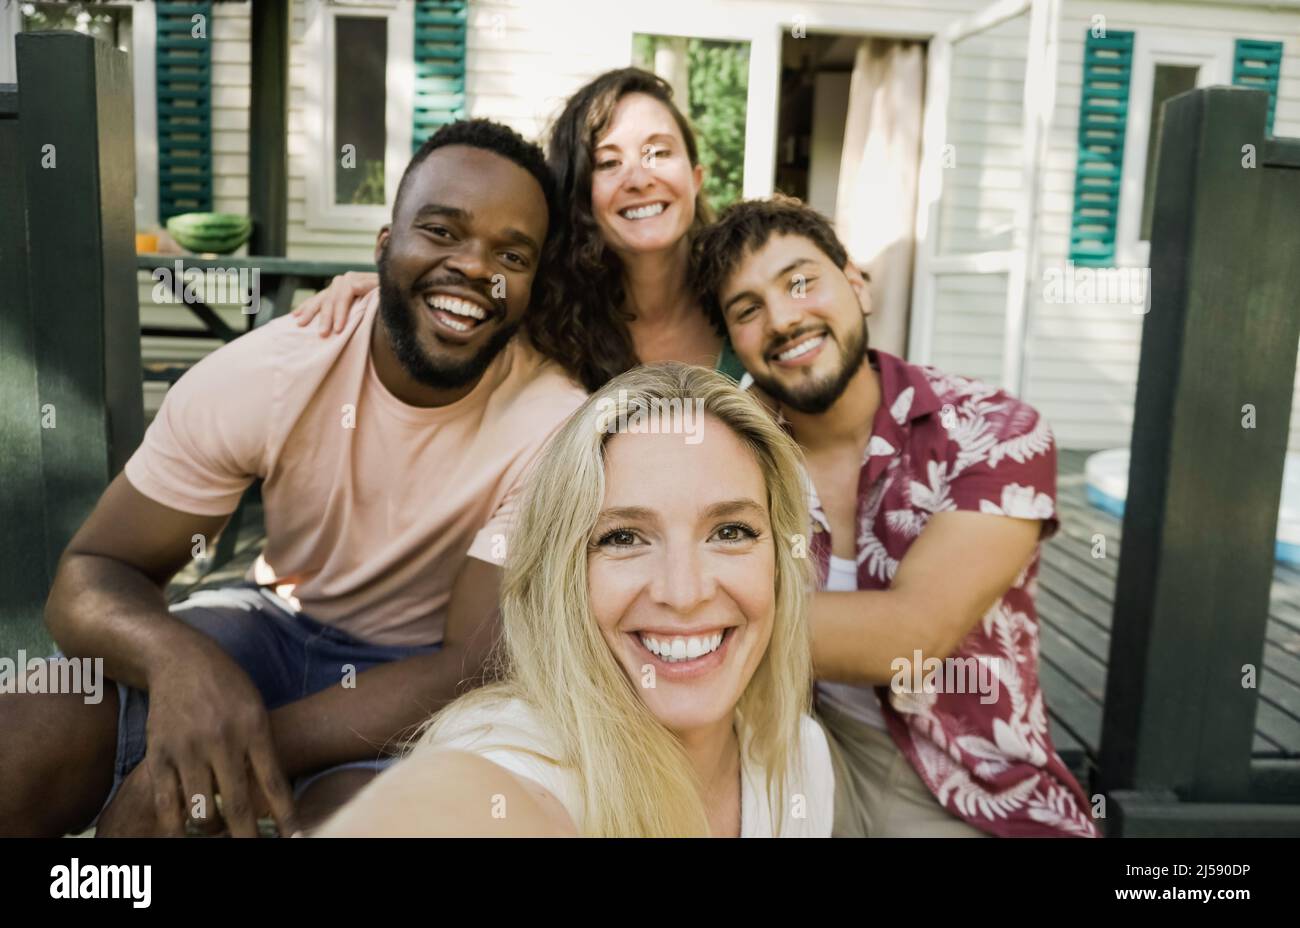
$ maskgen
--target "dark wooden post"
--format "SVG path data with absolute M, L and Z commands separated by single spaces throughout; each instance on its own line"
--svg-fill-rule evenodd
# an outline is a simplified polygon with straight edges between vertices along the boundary
M 41 424 L 33 325 L 33 308 L 28 298 L 27 255 L 24 179 L 18 120 L 19 114 L 17 85 L 0 85 L 0 295 L 0 423 L 0 577 L 0 656 L 12 655 L 20 648 L 49 644 L 42 636 L 41 610 L 50 581 L 46 559 L 41 454 Z
M 255 224 L 248 248 L 251 255 L 285 256 L 287 246 L 287 116 L 289 33 L 290 24 L 288 0 L 259 0 L 251 8 L 251 73 L 249 173 L 250 181 L 250 214 Z
M 1265 140 L 1266 94 L 1218 86 L 1181 95 L 1164 106 L 1152 238 L 1150 311 L 1143 330 L 1128 487 L 1100 753 L 1099 785 L 1116 799 L 1125 833 L 1176 832 L 1195 818 L 1211 831 L 1252 832 L 1300 829 L 1298 806 L 1251 806 L 1251 751 L 1258 689 L 1243 685 L 1252 667 L 1258 683 L 1274 565 L 1275 532 L 1300 334 L 1297 206 L 1300 202 L 1300 140 Z
M 18 504 L 32 517 L 5 527 L 42 553 L 49 580 L 61 553 L 106 486 L 140 442 L 143 429 L 142 377 L 134 245 L 134 165 L 132 86 L 126 54 L 76 32 L 35 32 L 16 36 L 18 76 L 17 160 L 24 196 L 3 208 L 6 229 L 20 208 L 26 213 L 26 289 L 5 292 L 5 326 L 15 346 L 28 345 L 35 364 L 36 392 L 21 392 L 13 413 L 34 416 L 39 428 L 42 488 Z M 20 280 L 21 271 L 5 271 L 5 283 Z M 44 529 L 35 511 L 43 504 Z M 13 233 L 5 232 L 7 255 Z

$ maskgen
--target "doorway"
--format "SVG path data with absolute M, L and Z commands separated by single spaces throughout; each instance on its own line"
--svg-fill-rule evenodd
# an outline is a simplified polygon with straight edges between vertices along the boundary
M 871 345 L 899 356 L 906 353 L 914 260 L 916 201 L 920 168 L 926 63 L 926 44 L 915 40 L 843 34 L 797 35 L 787 32 L 782 40 L 775 190 L 799 198 L 832 221 L 853 262 L 869 276 L 872 301 Z

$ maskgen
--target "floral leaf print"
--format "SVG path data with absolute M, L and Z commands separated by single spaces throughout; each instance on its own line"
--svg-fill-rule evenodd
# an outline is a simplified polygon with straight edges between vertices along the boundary
M 994 741 L 1004 756 L 1027 762 L 1036 767 L 1041 767 L 1046 764 L 1048 758 L 1045 750 L 1040 742 L 1026 726 L 1010 723 L 996 718 L 993 723 Z
M 900 392 L 890 408 L 890 415 L 898 425 L 903 425 L 907 420 L 915 394 L 915 389 L 911 385 Z
M 890 529 L 908 538 L 914 538 L 918 537 L 925 524 L 925 519 L 921 514 L 911 509 L 899 509 L 886 512 L 886 522 Z
M 931 460 L 927 464 L 927 483 L 921 483 L 915 480 L 911 482 L 911 497 L 913 505 L 917 508 L 931 513 L 955 510 L 956 506 L 950 495 L 950 483 L 946 463 Z
M 1027 811 L 1031 819 L 1067 833 L 1083 837 L 1094 837 L 1097 833 L 1094 823 L 1079 807 L 1075 797 L 1068 791 L 1053 784 L 1048 784 L 1045 793 L 1036 793 L 1030 800 Z
M 1037 788 L 1038 777 L 1029 777 L 999 792 L 990 792 L 975 782 L 966 770 L 958 767 L 947 780 L 941 784 L 937 795 L 940 801 L 946 804 L 951 801 L 955 808 L 965 816 L 989 819 L 1003 818 L 1024 807 Z
M 865 564 L 870 576 L 882 581 L 891 582 L 897 571 L 899 562 L 897 559 L 890 557 L 883 543 L 873 534 L 869 532 L 859 538 L 859 549 L 857 558 L 859 565 Z
M 1000 505 L 986 499 L 980 501 L 980 512 L 1031 520 L 1044 520 L 1052 518 L 1055 513 L 1055 507 L 1052 499 L 1048 494 L 1037 492 L 1034 487 L 1009 484 L 1002 487 Z
M 1047 453 L 1052 447 L 1054 439 L 1046 420 L 1040 419 L 1030 432 L 996 444 L 988 453 L 988 466 L 994 469 L 1003 458 L 1008 458 L 1017 463 L 1024 463 L 1032 457 Z
M 870 440 L 867 450 L 867 457 L 884 456 L 891 456 L 896 453 L 896 449 L 884 438 L 877 435 L 873 435 Z

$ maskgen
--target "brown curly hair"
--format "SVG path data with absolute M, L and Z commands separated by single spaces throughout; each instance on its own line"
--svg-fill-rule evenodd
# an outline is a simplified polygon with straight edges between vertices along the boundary
M 694 238 L 691 266 L 691 286 L 699 294 L 705 311 L 716 328 L 725 334 L 726 327 L 718 292 L 745 255 L 762 248 L 773 235 L 786 234 L 800 236 L 809 240 L 842 270 L 850 260 L 829 219 L 796 198 L 776 193 L 770 198 L 738 202 L 726 208 L 716 222 Z
M 630 318 L 624 307 L 623 265 L 617 255 L 606 246 L 593 214 L 591 199 L 594 148 L 599 137 L 607 130 L 617 103 L 629 93 L 645 93 L 668 108 L 681 132 L 692 168 L 700 162 L 697 141 L 689 122 L 672 101 L 672 88 L 661 78 L 640 68 L 625 68 L 602 73 L 571 96 L 551 128 L 546 159 L 555 178 L 560 220 L 550 269 L 542 276 L 532 306 L 525 317 L 525 328 L 534 346 L 568 368 L 587 390 L 594 391 L 615 376 L 639 364 L 627 324 Z M 692 239 L 712 218 L 702 194 L 695 199 L 695 219 L 688 234 Z

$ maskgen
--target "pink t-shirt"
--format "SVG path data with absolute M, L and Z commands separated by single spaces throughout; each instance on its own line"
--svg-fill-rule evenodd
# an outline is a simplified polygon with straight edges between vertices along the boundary
M 140 492 L 170 508 L 201 515 L 230 514 L 253 479 L 262 476 L 267 545 L 249 573 L 252 580 L 270 586 L 314 618 L 378 645 L 417 645 L 441 642 L 453 584 L 467 556 L 501 565 L 522 477 L 549 436 L 585 398 L 585 392 L 517 337 L 496 357 L 470 395 L 442 408 L 415 408 L 400 401 L 382 385 L 371 362 L 370 341 L 378 313 L 378 291 L 371 291 L 340 334 L 327 338 L 284 317 L 230 343 L 199 362 L 169 391 L 142 444 L 125 466 L 126 477 Z

